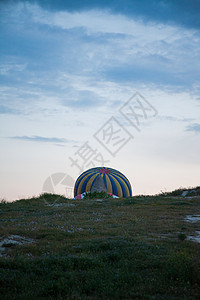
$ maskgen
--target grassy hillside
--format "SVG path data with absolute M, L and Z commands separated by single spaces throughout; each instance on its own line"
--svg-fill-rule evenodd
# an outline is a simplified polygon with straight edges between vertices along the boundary
M 1 237 L 0 242 L 0 299 L 28 299 L 125 299 L 199 299 L 200 291 L 200 244 L 187 238 L 191 236 L 196 236 L 198 232 L 200 223 L 197 218 L 191 219 L 189 217 L 200 215 L 200 196 L 184 198 L 180 196 L 165 195 L 155 196 L 141 196 L 125 199 L 100 199 L 70 200 L 58 195 L 45 195 L 36 198 L 20 200 L 12 203 L 1 202 L 0 207 Z

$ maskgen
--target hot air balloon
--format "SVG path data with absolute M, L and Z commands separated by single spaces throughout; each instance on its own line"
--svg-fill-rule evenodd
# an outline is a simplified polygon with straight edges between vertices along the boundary
M 86 192 L 92 192 L 97 191 L 99 192 L 104 191 L 110 194 L 120 197 L 128 197 L 132 196 L 132 192 L 130 183 L 128 179 L 120 172 L 114 169 L 106 167 L 96 167 L 88 170 L 82 173 L 77 179 L 75 183 L 74 192 L 75 199 L 77 195 L 80 195 Z

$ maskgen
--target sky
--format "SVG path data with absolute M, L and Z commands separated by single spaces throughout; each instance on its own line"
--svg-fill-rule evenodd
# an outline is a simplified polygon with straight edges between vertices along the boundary
M 0 1 L 0 137 L 1 141 L 0 162 L 0 199 L 11 201 L 26 197 L 36 196 L 44 192 L 53 192 L 72 197 L 74 182 L 83 171 L 96 166 L 107 166 L 121 171 L 130 181 L 134 195 L 143 194 L 155 194 L 180 188 L 198 186 L 200 177 L 200 4 L 198 0 L 149 1 L 145 0 L 105 1 L 68 1 L 39 0 L 35 1 Z

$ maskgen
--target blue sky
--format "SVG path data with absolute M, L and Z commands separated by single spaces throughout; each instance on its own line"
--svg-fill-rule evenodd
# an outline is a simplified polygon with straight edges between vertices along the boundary
M 95 155 L 104 156 L 105 165 L 118 169 L 128 177 L 132 185 L 134 194 L 153 194 L 178 188 L 199 185 L 200 117 L 200 83 L 199 79 L 200 67 L 200 1 L 130 1 L 55 1 L 1 1 L 0 6 L 0 30 L 1 34 L 0 47 L 0 129 L 1 146 L 0 160 L 1 166 L 0 175 L 1 179 L 0 198 L 11 200 L 39 194 L 43 191 L 43 184 L 53 174 L 69 174 L 75 181 L 81 170 L 73 164 L 71 158 L 80 159 L 80 151 L 87 140 L 93 152 L 93 160 L 81 165 L 84 170 L 100 163 Z M 158 113 L 143 119 L 139 133 L 119 111 L 137 91 Z M 113 155 L 105 140 L 100 143 L 96 134 L 113 116 L 127 134 L 133 136 Z M 67 182 L 55 186 L 55 192 L 66 193 L 66 188 L 72 188 L 72 179 L 67 187 Z

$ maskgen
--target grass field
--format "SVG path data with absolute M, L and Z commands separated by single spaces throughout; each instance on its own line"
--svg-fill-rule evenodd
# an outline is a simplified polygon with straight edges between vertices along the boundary
M 200 299 L 200 244 L 186 238 L 190 236 L 195 236 L 199 228 L 200 221 L 186 222 L 186 216 L 200 215 L 200 196 L 185 198 L 178 196 L 165 195 L 151 196 L 141 196 L 124 199 L 98 199 L 72 200 L 56 195 L 45 194 L 37 198 L 19 200 L 12 203 L 1 202 L 0 207 L 1 240 L 0 255 L 0 299 L 28 299 L 125 299 Z

